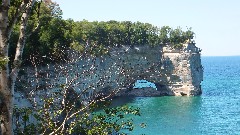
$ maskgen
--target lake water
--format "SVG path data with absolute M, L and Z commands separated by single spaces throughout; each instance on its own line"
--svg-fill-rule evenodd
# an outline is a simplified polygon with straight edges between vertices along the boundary
M 134 117 L 134 121 L 136 125 L 135 131 L 129 133 L 129 135 L 139 135 L 143 134 L 150 135 L 216 135 L 240 135 L 240 57 L 202 57 L 202 63 L 204 67 L 204 80 L 202 84 L 203 95 L 196 97 L 160 97 L 140 98 L 128 99 L 128 104 L 136 107 L 140 107 L 142 115 L 141 117 Z M 146 128 L 140 128 L 140 123 L 146 123 Z

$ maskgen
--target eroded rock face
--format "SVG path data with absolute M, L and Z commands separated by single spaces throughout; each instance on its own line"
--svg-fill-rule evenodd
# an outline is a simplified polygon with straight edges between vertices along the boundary
M 190 96 L 199 95 L 202 93 L 201 86 L 201 82 L 203 79 L 203 69 L 201 63 L 201 59 L 200 55 L 201 50 L 192 43 L 184 44 L 183 48 L 179 49 L 175 49 L 168 46 L 160 46 L 156 47 L 144 46 L 140 46 L 130 47 L 124 46 L 120 48 L 114 48 L 111 52 L 111 59 L 119 63 L 124 63 L 123 67 L 125 72 L 127 76 L 119 76 L 116 78 L 122 78 L 124 84 L 131 84 L 138 80 L 143 79 L 155 83 L 158 89 L 156 92 L 152 92 L 153 96 L 170 95 L 186 95 Z M 136 92 L 136 96 L 141 95 L 145 95 L 140 92 L 135 90 L 130 92 L 127 90 L 120 92 L 120 94 L 125 95 L 130 95 L 134 96 Z M 149 91 L 146 96 L 150 96 Z
M 163 65 L 162 66 L 162 74 L 165 74 L 167 79 L 162 82 L 158 83 L 165 84 L 170 91 L 172 91 L 173 96 L 174 95 L 199 95 L 202 93 L 201 88 L 201 82 L 203 79 L 203 69 L 201 64 L 200 49 L 195 46 L 195 44 L 185 44 L 183 48 L 181 49 L 173 49 L 168 46 L 163 47 L 162 58 Z
M 54 101 L 54 104 L 62 105 L 64 102 L 66 106 L 74 103 L 76 107 L 79 107 L 86 104 L 89 99 L 98 97 L 96 93 L 112 94 L 114 90 L 120 90 L 117 96 L 156 96 L 171 95 L 182 96 L 184 95 L 193 96 L 202 94 L 201 86 L 201 82 L 203 79 L 203 69 L 201 64 L 200 49 L 195 46 L 195 44 L 185 44 L 182 49 L 174 49 L 169 46 L 159 46 L 155 47 L 145 46 L 137 46 L 133 47 L 125 46 L 112 48 L 109 55 L 101 57 L 85 57 L 80 60 L 70 62 L 70 64 L 56 65 L 48 65 L 44 67 L 27 67 L 24 69 L 24 73 L 19 74 L 19 78 L 21 78 L 17 84 L 17 89 L 23 92 L 24 94 L 17 92 L 15 95 L 15 103 L 19 108 L 36 106 L 40 107 L 44 104 L 41 99 L 49 96 L 54 98 L 54 95 L 59 94 Z M 144 80 L 142 79 L 155 83 L 157 90 L 152 88 L 133 89 L 133 84 L 138 80 Z M 30 116 L 30 121 L 35 123 L 36 119 L 32 116 Z M 20 120 L 14 117 L 14 121 Z M 27 92 L 27 97 L 22 96 L 26 94 Z M 63 93 L 65 93 L 65 101 L 64 98 Z
M 201 82 L 203 79 L 203 72 L 200 55 L 200 49 L 195 46 L 192 42 L 191 44 L 186 44 L 180 49 L 175 49 L 168 46 L 160 46 L 152 47 L 148 45 L 131 46 L 123 46 L 111 48 L 109 55 L 98 57 L 84 57 L 77 61 L 74 61 L 70 64 L 60 65 L 62 66 L 50 65 L 38 69 L 39 73 L 36 74 L 34 69 L 29 68 L 24 71 L 29 75 L 24 80 L 32 87 L 28 91 L 34 91 L 31 89 L 42 90 L 46 90 L 54 88 L 55 92 L 55 84 L 58 90 L 61 88 L 57 85 L 64 85 L 68 86 L 71 81 L 71 85 L 68 87 L 73 87 L 78 92 L 85 90 L 87 90 L 85 95 L 90 96 L 97 92 L 101 91 L 107 94 L 119 89 L 118 96 L 126 95 L 137 96 L 150 96 L 173 95 L 201 95 Z M 157 89 L 150 92 L 145 92 L 149 89 L 141 90 L 134 90 L 132 92 L 133 85 L 137 80 L 146 80 L 156 84 Z M 44 74 L 40 74 L 40 70 L 46 73 Z M 38 80 L 35 76 L 39 76 Z

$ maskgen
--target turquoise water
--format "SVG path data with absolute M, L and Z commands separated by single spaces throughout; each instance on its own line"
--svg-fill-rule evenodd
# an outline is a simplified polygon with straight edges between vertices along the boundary
M 240 57 L 202 57 L 202 63 L 204 67 L 204 79 L 202 86 L 203 94 L 198 97 L 162 97 L 140 98 L 129 99 L 128 104 L 133 106 L 140 107 L 142 115 L 141 117 L 135 117 L 134 120 L 136 127 L 134 131 L 129 133 L 131 135 L 138 135 L 142 134 L 151 135 L 240 135 Z M 147 124 L 146 128 L 140 128 L 139 124 L 143 123 L 143 122 Z

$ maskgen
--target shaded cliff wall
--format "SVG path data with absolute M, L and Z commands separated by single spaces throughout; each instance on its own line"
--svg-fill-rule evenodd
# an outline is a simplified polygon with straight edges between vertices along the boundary
M 184 95 L 194 96 L 201 94 L 201 82 L 203 79 L 203 71 L 201 63 L 200 49 L 195 46 L 195 44 L 186 44 L 180 49 L 175 49 L 168 46 L 159 46 L 155 47 L 145 46 L 136 46 L 132 47 L 126 46 L 111 48 L 109 55 L 100 57 L 84 57 L 86 56 L 77 57 L 77 54 L 71 52 L 71 57 L 68 63 L 51 64 L 41 67 L 27 67 L 23 69 L 19 75 L 19 79 L 17 84 L 16 89 L 23 92 L 16 92 L 15 97 L 15 103 L 19 108 L 26 107 L 41 107 L 43 104 L 42 99 L 48 97 L 55 97 L 54 103 L 61 104 L 64 98 L 59 92 L 63 92 L 62 90 L 67 87 L 68 93 L 67 95 L 72 99 L 76 98 L 75 94 L 80 92 L 82 96 L 78 97 L 83 105 L 86 100 L 90 99 L 98 92 L 109 93 L 119 89 L 118 96 L 130 95 L 133 96 L 150 96 L 173 95 L 179 96 Z M 148 88 L 140 89 L 131 89 L 136 80 L 141 80 L 143 79 L 155 83 L 157 87 L 157 90 Z M 37 120 L 31 115 L 27 124 L 30 122 L 34 122 Z M 20 117 L 14 117 L 13 121 L 17 124 L 17 121 L 21 121 Z M 68 87 L 73 91 L 69 91 Z
M 86 96 L 92 95 L 96 92 L 102 91 L 105 93 L 111 92 L 114 90 L 120 90 L 119 95 L 128 95 L 133 86 L 134 82 L 143 79 L 155 83 L 157 87 L 158 91 L 153 91 L 149 94 L 146 96 L 151 96 L 151 93 L 155 96 L 166 95 L 197 95 L 201 94 L 201 82 L 203 78 L 203 72 L 201 64 L 200 49 L 195 46 L 192 42 L 191 44 L 186 44 L 180 49 L 175 49 L 168 46 L 159 46 L 153 47 L 146 45 L 132 46 L 134 47 L 124 46 L 111 48 L 109 55 L 98 57 L 83 57 L 77 58 L 77 56 L 70 55 L 72 60 L 69 64 L 50 65 L 43 67 L 38 67 L 38 74 L 36 75 L 34 68 L 28 68 L 24 69 L 27 74 L 20 77 L 26 82 L 20 84 L 26 84 L 32 87 L 28 87 L 28 90 L 36 94 L 37 91 L 48 90 L 58 91 L 62 88 L 58 87 L 63 84 L 74 88 L 77 93 L 86 89 Z M 133 91 L 132 95 L 134 95 Z

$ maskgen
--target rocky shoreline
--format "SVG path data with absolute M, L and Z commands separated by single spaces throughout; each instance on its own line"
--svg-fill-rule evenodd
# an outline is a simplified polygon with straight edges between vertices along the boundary
M 117 96 L 118 97 L 154 97 L 167 96 L 171 95 L 169 93 L 169 91 L 165 90 L 157 90 L 154 88 L 147 87 L 145 88 L 138 88 L 125 90 L 124 92 L 120 92 Z

